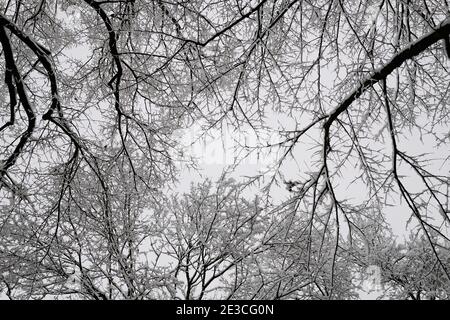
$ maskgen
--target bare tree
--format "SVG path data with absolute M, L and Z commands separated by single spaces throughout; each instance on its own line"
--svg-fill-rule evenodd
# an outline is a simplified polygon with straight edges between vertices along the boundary
M 389 208 L 410 213 L 415 229 L 427 241 L 415 240 L 435 264 L 430 271 L 444 283 L 450 280 L 448 261 L 449 240 L 449 104 L 450 12 L 448 0 L 385 0 L 353 1 L 331 0 L 190 1 L 8 0 L 0 4 L 1 73 L 5 74 L 0 88 L 0 256 L 1 286 L 10 298 L 77 297 L 98 299 L 203 298 L 216 294 L 233 298 L 355 298 L 358 287 L 351 282 L 352 274 L 367 264 L 373 230 L 386 230 Z M 219 128 L 230 128 L 239 134 L 254 134 L 256 143 L 240 145 L 231 174 L 247 156 L 267 152 L 278 155 L 275 161 L 243 184 L 248 187 L 259 186 L 259 204 L 238 196 L 243 186 L 222 180 L 211 196 L 209 182 L 196 188 L 182 200 L 167 200 L 167 192 L 174 186 L 181 163 L 196 166 L 195 161 L 183 152 L 175 132 L 196 125 L 204 136 Z M 285 186 L 290 196 L 279 203 L 271 200 L 277 186 Z M 175 268 L 160 265 L 163 255 L 175 260 Z M 76 290 L 66 282 L 74 279 L 80 283 Z M 214 207 L 218 198 L 225 202 Z M 222 216 L 222 204 L 228 213 Z
M 381 268 L 381 281 L 384 287 L 384 293 L 382 297 L 393 299 L 429 300 L 444 299 L 449 299 L 449 282 L 444 273 L 427 239 L 423 236 L 418 237 L 417 234 L 410 234 L 408 241 L 404 244 L 396 244 L 391 238 L 383 244 L 385 245 L 379 248 L 374 255 L 376 262 Z M 436 250 L 444 264 L 448 265 L 449 261 L 449 255 L 445 247 L 437 247 Z
M 174 196 L 156 217 L 161 231 L 159 235 L 152 238 L 152 247 L 160 256 L 160 263 L 171 267 L 173 276 L 176 280 L 172 289 L 173 298 L 189 299 L 222 298 L 231 298 L 247 280 L 251 273 L 248 261 L 264 250 L 263 237 L 267 218 L 258 203 L 257 198 L 251 202 L 244 199 L 241 194 L 243 186 L 231 180 L 219 181 L 216 187 L 208 180 L 197 186 L 193 186 L 190 192 L 180 197 Z

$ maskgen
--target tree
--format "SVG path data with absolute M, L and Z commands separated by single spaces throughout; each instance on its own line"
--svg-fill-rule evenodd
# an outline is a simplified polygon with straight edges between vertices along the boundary
M 392 299 L 405 299 L 420 300 L 427 299 L 431 300 L 440 299 L 448 299 L 449 295 L 449 282 L 440 266 L 438 261 L 425 236 L 418 237 L 417 235 L 411 234 L 406 244 L 392 245 L 388 251 L 387 247 L 379 256 L 379 263 L 382 269 L 382 275 L 386 289 L 385 295 Z M 449 262 L 449 257 L 448 250 L 438 246 L 437 250 L 441 258 L 447 266 Z
M 225 229 L 229 220 L 209 220 L 217 214 L 211 202 L 209 181 L 191 192 L 193 199 L 206 201 L 206 208 L 187 199 L 167 202 L 167 193 L 174 188 L 181 165 L 195 167 L 197 163 L 183 149 L 175 132 L 199 126 L 201 137 L 222 129 L 256 137 L 255 142 L 238 146 L 235 162 L 227 171 L 232 175 L 241 162 L 252 155 L 268 153 L 278 156 L 269 166 L 237 187 L 225 178 L 217 184 L 218 190 L 258 189 L 260 204 L 234 195 L 226 201 L 233 222 L 240 223 L 239 211 L 248 217 L 258 205 L 258 216 L 271 217 L 245 241 L 238 234 L 233 240 L 238 252 L 228 253 L 217 243 L 209 243 L 222 254 L 217 267 L 233 271 L 218 282 L 234 277 L 236 284 L 224 284 L 223 294 L 233 297 L 276 298 L 354 298 L 356 289 L 350 275 L 366 263 L 360 251 L 370 246 L 371 230 L 387 230 L 388 210 L 407 211 L 411 216 L 411 227 L 424 237 L 419 246 L 434 257 L 433 275 L 450 280 L 447 256 L 450 226 L 448 160 L 450 13 L 448 1 L 422 0 L 357 0 L 163 1 L 40 0 L 36 2 L 10 0 L 0 3 L 1 89 L 0 140 L 0 271 L 11 270 L 2 276 L 2 286 L 10 297 L 31 298 L 53 295 L 60 297 L 72 294 L 71 288 L 61 289 L 68 279 L 80 278 L 83 289 L 75 292 L 83 297 L 101 299 L 164 297 L 203 298 L 211 288 L 204 287 L 212 275 L 195 271 L 198 266 L 209 269 L 217 262 L 201 261 L 202 254 L 213 256 L 206 245 L 191 249 L 187 243 L 201 241 L 207 227 Z M 149 239 L 159 239 L 149 262 L 144 263 L 137 249 Z M 163 253 L 178 261 L 179 269 L 160 269 L 158 257 Z M 280 185 L 288 188 L 289 198 L 276 202 L 272 197 Z M 180 224 L 202 218 L 196 233 Z M 172 234 L 162 237 L 159 218 L 164 218 Z M 196 205 L 204 218 L 185 210 Z
M 267 218 L 258 204 L 258 198 L 251 202 L 241 197 L 242 185 L 238 184 L 231 180 L 220 181 L 214 189 L 211 181 L 207 180 L 197 186 L 192 186 L 191 191 L 183 196 L 174 196 L 157 216 L 157 223 L 161 231 L 157 236 L 151 238 L 153 251 L 160 256 L 161 263 L 170 266 L 175 281 L 171 293 L 173 298 L 178 297 L 183 299 L 226 298 L 233 297 L 248 280 L 251 272 L 248 261 L 264 249 L 263 239 Z

